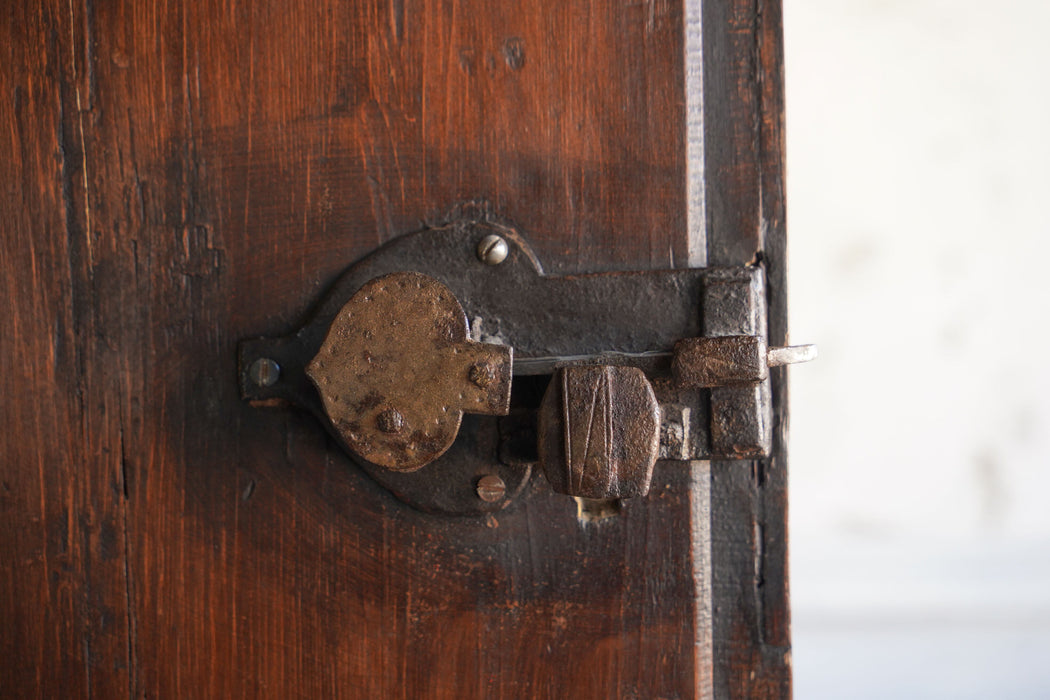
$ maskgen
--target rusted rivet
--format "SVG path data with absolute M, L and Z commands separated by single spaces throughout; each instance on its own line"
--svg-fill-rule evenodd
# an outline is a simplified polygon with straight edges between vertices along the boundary
M 251 365 L 249 369 L 249 375 L 252 382 L 258 386 L 263 388 L 272 386 L 278 381 L 280 374 L 280 367 L 274 360 L 267 358 L 257 358 Z
M 495 369 L 489 362 L 478 362 L 471 366 L 469 373 L 469 378 L 472 383 L 481 388 L 485 388 L 489 386 L 495 378 Z
M 376 419 L 376 424 L 379 430 L 386 433 L 398 433 L 403 429 L 404 421 L 402 414 L 394 408 L 390 408 L 381 412 Z
M 509 248 L 507 242 L 500 236 L 493 234 L 489 234 L 480 241 L 477 248 L 477 255 L 480 260 L 488 265 L 497 265 L 503 262 L 507 257 L 509 253 Z
M 506 487 L 504 481 L 499 477 L 495 475 L 486 475 L 479 480 L 476 489 L 476 491 L 480 499 L 490 503 L 499 501 L 504 499 L 506 491 Z

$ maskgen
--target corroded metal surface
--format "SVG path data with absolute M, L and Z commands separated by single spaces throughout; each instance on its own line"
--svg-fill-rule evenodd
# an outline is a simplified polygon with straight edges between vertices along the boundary
M 744 335 L 711 338 L 701 337 L 680 340 L 675 346 L 672 368 L 676 381 L 684 387 L 697 388 L 707 388 L 762 381 L 768 376 L 765 341 L 760 337 Z
M 816 345 L 804 345 L 767 348 L 763 337 L 750 335 L 733 335 L 717 337 L 686 338 L 676 343 L 673 354 L 672 369 L 675 379 L 680 386 L 691 388 L 710 388 L 762 382 L 768 377 L 768 368 L 811 361 L 817 357 Z
M 501 416 L 509 411 L 512 350 L 506 346 L 468 341 L 468 324 L 461 306 L 447 287 L 431 277 L 415 272 L 392 273 L 366 283 L 343 307 L 331 325 L 323 345 L 305 371 L 319 390 L 327 415 L 347 446 L 368 462 L 397 471 L 414 471 L 433 461 L 450 447 L 457 435 L 464 412 Z
M 545 473 L 555 491 L 582 498 L 607 499 L 644 495 L 648 492 L 653 468 L 659 452 L 660 424 L 660 408 L 648 379 L 639 368 L 620 366 L 573 366 L 560 369 L 552 381 L 541 405 L 539 419 L 539 457 Z
M 708 443 L 711 456 L 716 459 L 732 459 L 755 458 L 767 455 L 771 449 L 773 424 L 772 419 L 771 386 L 768 376 L 760 382 L 733 386 L 719 386 L 709 389 L 710 407 Z M 765 309 L 765 278 L 753 270 L 741 267 L 713 269 L 705 279 L 703 301 L 703 336 L 710 337 L 749 335 L 758 337 L 766 344 L 767 324 Z

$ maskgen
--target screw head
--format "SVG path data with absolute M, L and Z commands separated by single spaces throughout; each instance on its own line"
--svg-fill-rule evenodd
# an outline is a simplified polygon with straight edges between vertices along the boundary
M 493 234 L 489 234 L 480 241 L 477 248 L 477 255 L 480 260 L 488 265 L 497 265 L 501 263 L 508 257 L 509 251 L 509 247 L 506 241 L 500 236 Z
M 479 362 L 471 366 L 469 373 L 469 378 L 471 382 L 480 388 L 486 388 L 495 380 L 495 369 L 489 362 Z
M 249 366 L 249 376 L 252 382 L 259 387 L 264 388 L 272 386 L 277 382 L 280 376 L 280 366 L 273 360 L 269 358 L 258 358 Z
M 492 503 L 500 501 L 504 499 L 506 491 L 506 486 L 503 480 L 499 477 L 495 475 L 486 475 L 479 480 L 476 489 L 478 497 L 485 502 Z
M 379 430 L 385 433 L 393 434 L 398 433 L 403 429 L 404 421 L 402 414 L 394 408 L 389 408 L 379 413 L 376 419 L 376 423 Z

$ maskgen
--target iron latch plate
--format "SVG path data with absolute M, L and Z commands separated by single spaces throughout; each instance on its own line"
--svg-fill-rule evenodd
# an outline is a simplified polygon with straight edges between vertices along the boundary
M 404 501 L 423 510 L 457 514 L 482 514 L 503 508 L 526 484 L 538 459 L 536 411 L 550 375 L 567 366 L 629 366 L 645 372 L 659 404 L 659 436 L 655 457 L 666 460 L 758 458 L 769 453 L 772 437 L 771 389 L 767 372 L 714 388 L 676 379 L 672 364 L 676 343 L 690 338 L 747 337 L 745 352 L 762 352 L 766 345 L 764 273 L 760 266 L 607 273 L 567 276 L 547 276 L 527 242 L 512 229 L 493 223 L 467 220 L 398 237 L 349 267 L 299 331 L 285 337 L 245 340 L 238 349 L 242 398 L 255 402 L 287 401 L 311 412 L 372 477 Z M 423 464 L 411 459 L 399 465 L 392 453 L 368 452 L 347 436 L 345 414 L 333 416 L 332 395 L 345 395 L 364 374 L 358 371 L 340 392 L 326 394 L 320 382 L 333 381 L 336 363 L 344 367 L 369 354 L 360 347 L 343 352 L 339 363 L 325 361 L 333 353 L 325 338 L 354 330 L 354 320 L 340 322 L 339 317 L 360 291 L 386 276 L 407 273 L 436 282 L 462 306 L 444 310 L 456 328 L 450 341 L 474 348 L 512 347 L 514 375 L 509 401 L 501 410 L 480 411 L 504 416 L 464 414 L 456 438 L 439 457 Z M 478 245 L 495 237 L 506 243 L 506 254 L 494 265 L 481 254 Z M 479 482 L 496 483 L 491 476 L 505 484 L 503 498 L 479 497 Z M 375 422 L 392 397 L 375 395 L 379 403 L 358 412 Z M 454 379 L 470 390 L 472 363 L 460 363 Z M 390 299 L 379 317 L 396 318 L 398 299 Z M 279 367 L 260 380 L 260 362 Z M 404 347 L 406 363 L 424 350 Z M 359 406 L 369 391 L 358 391 L 356 402 Z M 383 339 L 385 352 L 397 340 Z

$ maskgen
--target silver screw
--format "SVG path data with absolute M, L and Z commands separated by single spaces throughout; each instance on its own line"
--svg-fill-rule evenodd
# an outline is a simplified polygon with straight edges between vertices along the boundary
M 479 498 L 484 501 L 491 503 L 503 500 L 506 492 L 506 487 L 504 482 L 499 476 L 493 475 L 486 475 L 481 478 L 477 484 L 476 491 Z
M 266 388 L 274 385 L 279 379 L 281 370 L 279 365 L 273 360 L 269 358 L 257 358 L 251 365 L 249 369 L 249 374 L 251 381 L 259 387 Z
M 477 248 L 477 255 L 480 260 L 488 265 L 497 265 L 503 262 L 507 257 L 509 253 L 509 247 L 506 241 L 500 236 L 493 234 L 489 234 L 480 241 Z

